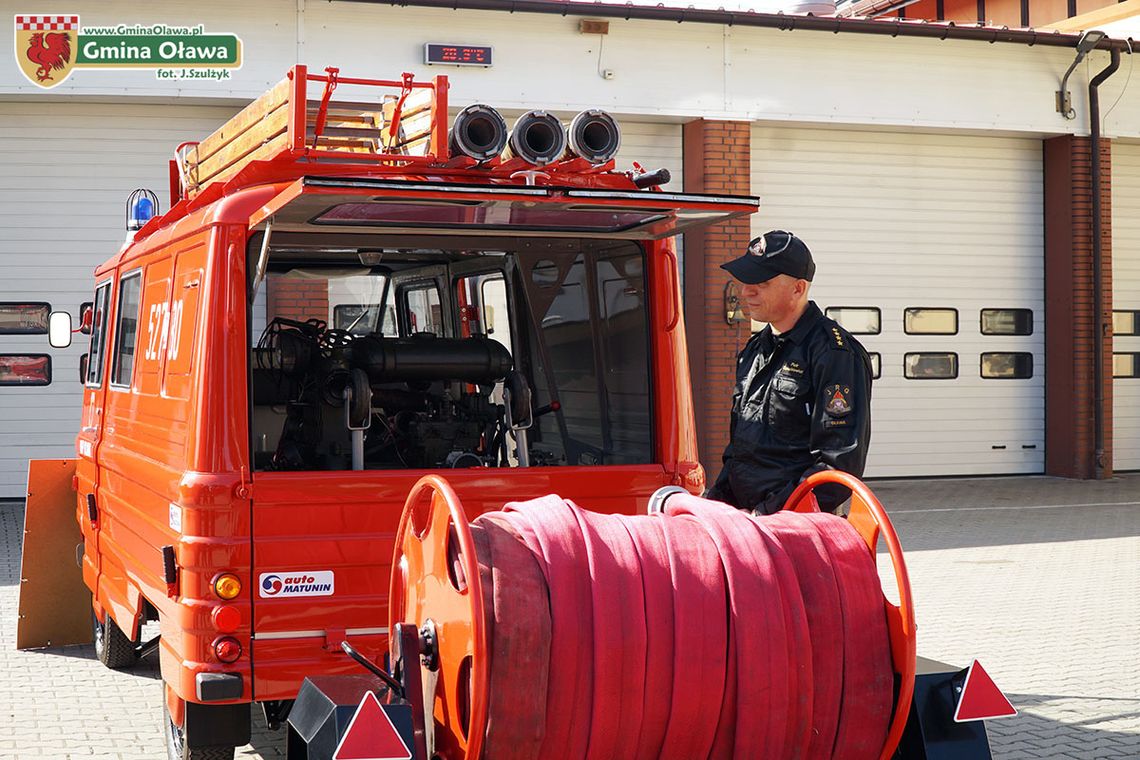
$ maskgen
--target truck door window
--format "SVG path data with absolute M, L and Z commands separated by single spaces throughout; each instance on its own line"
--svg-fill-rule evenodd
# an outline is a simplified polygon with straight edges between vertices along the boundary
M 508 309 L 507 285 L 501 274 L 482 280 L 481 289 L 481 321 L 484 332 L 487 336 L 501 343 L 513 354 L 510 315 Z
M 328 279 L 328 295 L 332 318 L 329 323 L 336 329 L 346 331 L 355 336 L 367 335 L 381 331 L 381 322 L 382 306 L 389 278 L 379 275 L 366 274 L 359 276 L 332 278 Z
M 557 401 L 561 409 L 538 417 L 533 435 L 537 461 L 553 464 L 636 464 L 652 462 L 652 443 L 647 309 L 643 252 L 633 243 L 584 244 L 581 253 L 522 263 L 531 311 L 539 330 L 531 335 L 531 357 L 539 364 L 534 373 L 535 405 L 541 408 Z
M 456 291 L 462 336 L 483 335 L 498 342 L 513 353 L 506 281 L 501 273 L 495 272 L 462 278 L 458 281 Z
M 123 277 L 120 281 L 115 335 L 113 363 L 111 375 L 111 386 L 128 387 L 131 382 L 136 347 L 141 289 L 141 269 L 136 271 Z
M 441 302 L 438 287 L 433 283 L 421 283 L 404 289 L 405 313 L 406 326 L 408 334 L 429 333 L 439 336 L 444 336 Z
M 111 282 L 107 281 L 96 288 L 93 305 L 93 314 L 90 331 L 91 336 L 85 383 L 91 387 L 98 387 L 102 384 L 107 330 L 109 299 L 111 288 Z

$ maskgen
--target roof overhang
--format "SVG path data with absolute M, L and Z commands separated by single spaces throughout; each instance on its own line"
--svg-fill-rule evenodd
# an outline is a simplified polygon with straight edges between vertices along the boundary
M 993 43 L 1008 43 L 1076 48 L 1080 35 L 1048 30 L 1016 29 L 983 25 L 960 25 L 953 22 L 929 22 L 924 20 L 852 18 L 761 12 L 716 8 L 684 7 L 658 4 L 650 0 L 637 0 L 623 3 L 595 2 L 587 0 L 452 0 L 349 0 L 382 5 L 439 8 L 453 10 L 472 10 L 584 16 L 588 17 L 670 21 L 770 28 L 787 31 L 808 30 L 836 33 L 849 33 L 965 40 Z M 1127 40 L 1106 38 L 1097 45 L 1098 49 L 1127 48 Z

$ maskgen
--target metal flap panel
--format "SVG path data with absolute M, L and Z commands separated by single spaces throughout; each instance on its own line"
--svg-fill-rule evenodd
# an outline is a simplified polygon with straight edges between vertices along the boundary
M 758 198 L 665 193 L 649 191 L 623 191 L 527 186 L 488 186 L 358 178 L 305 178 L 298 180 L 250 217 L 250 228 L 258 228 L 271 218 L 274 230 L 366 234 L 386 234 L 419 232 L 530 236 L 565 235 L 644 240 L 660 239 L 731 218 L 753 214 L 759 206 Z

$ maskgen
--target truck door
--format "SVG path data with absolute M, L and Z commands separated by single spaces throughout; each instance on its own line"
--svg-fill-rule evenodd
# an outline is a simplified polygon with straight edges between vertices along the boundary
M 105 398 L 104 377 L 105 373 L 110 304 L 113 279 L 107 279 L 96 285 L 92 309 L 90 344 L 85 363 L 81 367 L 84 390 L 81 425 L 76 444 L 77 452 L 76 472 L 78 501 L 77 516 L 83 536 L 85 548 L 82 565 L 85 583 L 90 588 L 95 588 L 99 569 L 98 534 L 97 521 L 91 521 L 89 502 L 97 511 L 99 498 L 98 450 L 102 435 Z

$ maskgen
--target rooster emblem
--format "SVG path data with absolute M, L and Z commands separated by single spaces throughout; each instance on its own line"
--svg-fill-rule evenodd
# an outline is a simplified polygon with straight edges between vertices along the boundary
M 52 81 L 51 71 L 63 70 L 71 60 L 71 35 L 66 32 L 39 32 L 31 35 L 30 44 L 25 54 L 27 59 L 38 67 L 34 73 L 39 82 Z
M 82 43 L 79 15 L 15 16 L 15 58 L 21 72 L 30 82 L 48 90 L 64 82 L 76 66 L 75 58 L 79 56 Z

